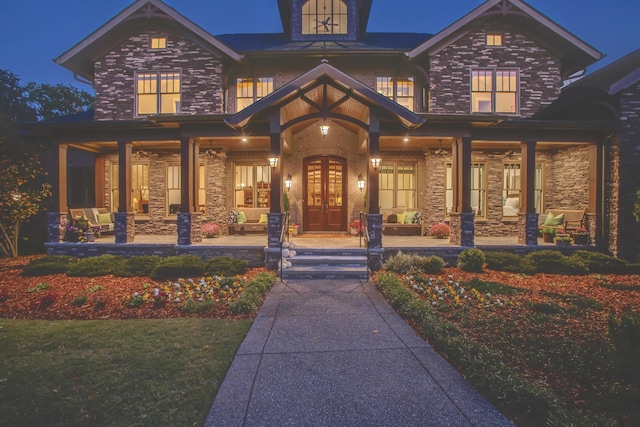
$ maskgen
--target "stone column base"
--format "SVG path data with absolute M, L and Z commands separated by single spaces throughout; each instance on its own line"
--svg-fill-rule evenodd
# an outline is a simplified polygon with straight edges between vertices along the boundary
M 203 241 L 202 240 L 202 214 L 199 212 L 178 212 L 177 217 L 178 245 L 189 245 Z
M 528 213 L 524 214 L 520 213 L 518 216 L 519 225 L 518 223 L 518 244 L 523 244 L 529 246 L 538 246 L 538 219 L 539 215 L 536 213 Z
M 61 241 L 63 237 L 65 232 L 65 228 L 69 223 L 68 214 L 59 212 L 47 212 L 46 216 L 47 220 L 47 242 L 52 243 L 57 243 Z
M 450 243 L 454 245 L 466 247 L 473 247 L 475 244 L 474 240 L 475 232 L 475 216 L 474 212 L 468 213 L 450 212 Z
M 115 220 L 115 244 L 133 243 L 135 235 L 135 214 L 132 212 L 117 212 L 114 214 Z
M 281 213 L 268 213 L 268 247 L 265 248 L 265 266 L 269 269 L 277 269 L 277 265 L 281 258 L 280 243 L 281 245 L 281 235 L 283 227 L 284 215 Z

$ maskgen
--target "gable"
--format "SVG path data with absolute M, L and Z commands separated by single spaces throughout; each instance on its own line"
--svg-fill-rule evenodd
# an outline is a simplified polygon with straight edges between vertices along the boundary
M 145 26 L 151 23 L 158 23 L 183 34 L 215 56 L 225 56 L 236 61 L 241 60 L 242 56 L 164 3 L 160 0 L 139 0 L 121 12 L 105 24 L 54 60 L 55 62 L 89 81 L 93 81 L 93 62 L 113 49 L 131 36 L 139 32 L 141 26 Z

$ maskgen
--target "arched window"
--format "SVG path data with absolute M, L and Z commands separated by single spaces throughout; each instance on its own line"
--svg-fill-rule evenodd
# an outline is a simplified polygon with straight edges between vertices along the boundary
M 342 0 L 308 0 L 302 7 L 302 34 L 347 34 L 347 4 Z

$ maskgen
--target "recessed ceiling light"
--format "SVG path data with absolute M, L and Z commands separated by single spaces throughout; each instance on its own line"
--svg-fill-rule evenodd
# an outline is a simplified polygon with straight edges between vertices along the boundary
M 245 137 L 244 137 L 240 140 L 243 142 L 247 142 L 249 140 Z
M 402 140 L 405 142 L 409 142 L 409 138 L 407 137 L 406 137 Z

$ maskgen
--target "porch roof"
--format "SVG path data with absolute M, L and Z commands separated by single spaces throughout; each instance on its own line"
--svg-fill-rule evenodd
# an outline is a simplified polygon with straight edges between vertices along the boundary
M 364 106 L 385 112 L 397 120 L 406 128 L 413 129 L 422 125 L 427 120 L 412 112 L 362 83 L 344 72 L 330 65 L 327 60 L 323 60 L 321 64 L 265 97 L 224 121 L 230 126 L 237 129 L 246 127 L 253 119 L 270 109 L 282 107 L 294 99 L 303 97 L 307 92 L 320 83 L 327 82 Z M 327 102 L 326 96 L 317 103 L 322 104 Z

